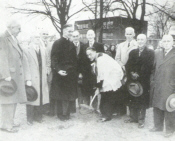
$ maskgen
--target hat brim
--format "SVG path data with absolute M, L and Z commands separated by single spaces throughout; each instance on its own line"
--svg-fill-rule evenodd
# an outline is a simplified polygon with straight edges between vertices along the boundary
M 175 111 L 175 107 L 174 109 L 169 106 L 169 103 L 172 98 L 175 98 L 175 94 L 172 94 L 167 98 L 166 103 L 166 110 L 169 112 L 171 112 Z
M 32 102 L 36 101 L 38 97 L 38 94 L 36 90 L 33 86 L 28 86 L 26 85 L 25 87 L 26 89 L 27 101 Z M 27 89 L 31 89 L 33 93 L 32 92 L 32 96 L 31 94 L 30 92 L 29 94 Z
M 135 97 L 138 97 L 142 95 L 143 93 L 143 89 L 142 85 L 138 82 L 130 82 L 127 86 L 127 87 L 129 94 Z M 131 83 L 135 83 L 139 86 L 140 90 L 138 94 L 137 92 L 137 94 L 132 92 L 131 90 L 130 92 L 129 86 Z
M 16 82 L 12 79 L 11 81 L 0 80 L 0 86 L 4 87 L 0 90 L 0 91 L 2 95 L 7 97 L 10 96 L 14 95 L 17 90 L 17 86 Z M 7 86 L 3 86 L 4 84 L 8 84 L 7 83 L 12 83 L 9 85 L 9 84 Z

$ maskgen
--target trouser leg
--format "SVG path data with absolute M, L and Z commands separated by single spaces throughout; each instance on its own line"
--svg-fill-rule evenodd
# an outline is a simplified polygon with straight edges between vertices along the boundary
M 76 101 L 75 100 L 73 101 L 69 101 L 69 107 L 70 113 L 76 113 Z
M 105 98 L 104 95 L 106 94 L 102 93 L 101 94 L 101 98 L 100 107 L 100 111 L 103 116 L 105 114 L 104 109 Z
M 55 115 L 55 110 L 56 100 L 52 99 L 50 99 L 50 102 L 49 111 L 51 115 Z
M 83 103 L 87 105 L 91 104 L 90 103 L 90 96 L 88 95 L 84 96 L 83 97 Z
M 32 123 L 34 119 L 34 106 L 30 105 L 26 105 L 27 121 L 31 123 Z
M 163 130 L 164 116 L 164 111 L 163 111 L 158 108 L 154 107 L 153 111 L 154 117 L 154 127 L 159 129 L 162 130 Z
M 142 124 L 145 122 L 146 110 L 146 108 L 141 108 L 139 109 L 138 110 L 138 122 Z
M 138 122 L 138 109 L 133 107 L 128 108 L 130 109 L 130 119 L 134 121 L 134 122 Z
M 1 107 L 2 111 L 1 122 L 2 123 L 1 128 L 8 129 L 9 129 L 13 128 L 14 120 L 14 118 L 16 107 L 17 104 L 2 104 Z
M 65 100 L 63 101 L 62 101 L 63 115 L 66 115 L 64 116 L 68 115 L 69 117 L 70 113 L 70 108 L 69 104 L 70 106 L 70 101 Z
M 165 111 L 165 126 L 166 132 L 174 132 L 175 130 L 175 112 L 171 112 Z
M 63 115 L 63 111 L 62 102 L 61 100 L 57 100 L 57 104 L 56 102 L 57 108 L 57 115 L 58 117 L 62 115 Z
M 40 122 L 42 119 L 42 113 L 41 108 L 43 107 L 39 106 L 34 106 L 34 120 Z
M 80 104 L 83 104 L 83 100 L 82 89 L 79 85 L 77 90 L 78 94 L 78 104 L 80 108 Z
M 115 99 L 114 101 L 114 93 L 112 92 L 108 92 L 106 93 L 102 93 L 101 98 L 103 97 L 104 100 L 102 104 L 103 104 L 102 107 L 103 114 L 102 115 L 103 117 L 111 119 L 112 117 L 114 103 Z

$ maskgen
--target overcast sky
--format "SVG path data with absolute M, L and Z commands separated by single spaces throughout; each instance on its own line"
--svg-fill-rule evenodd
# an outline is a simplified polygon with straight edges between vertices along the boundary
M 27 1 L 33 2 L 31 1 L 37 1 L 35 0 L 0 0 L 0 24 L 1 28 L 0 33 L 5 29 L 6 22 L 10 20 L 8 19 L 14 19 L 14 18 L 18 20 L 22 25 L 22 29 L 23 33 L 29 35 L 29 36 L 38 28 L 40 28 L 49 29 L 49 33 L 51 34 L 55 34 L 56 33 L 55 29 L 50 21 L 51 20 L 44 20 L 44 22 L 41 18 L 37 17 L 35 18 L 31 17 L 27 17 L 23 15 L 19 14 L 12 15 L 9 10 L 9 9 L 5 8 L 9 6 L 19 7 L 20 6 Z M 75 23 L 73 22 L 77 20 L 82 20 L 92 18 L 92 15 L 85 13 L 87 14 L 82 13 L 81 15 L 78 15 L 72 18 L 71 23 Z M 81 0 L 73 0 L 73 4 L 71 5 L 76 5 L 74 8 L 74 9 L 81 8 L 82 4 L 81 5 Z M 157 0 L 158 3 L 163 3 L 166 1 L 164 0 Z M 148 0 L 150 2 L 154 0 Z M 169 0 L 171 1 L 175 1 L 175 0 Z M 109 15 L 112 16 L 112 15 L 113 14 Z M 27 37 L 26 35 L 25 37 Z

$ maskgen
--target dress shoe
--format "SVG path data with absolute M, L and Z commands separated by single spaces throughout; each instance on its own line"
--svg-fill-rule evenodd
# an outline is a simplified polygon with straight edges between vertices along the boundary
M 47 114 L 48 116 L 53 117 L 55 115 L 54 112 L 48 112 Z
M 151 129 L 148 131 L 153 132 L 160 132 L 164 130 L 161 128 L 157 128 L 155 127 Z
M 13 127 L 20 127 L 20 124 L 13 124 Z
M 164 135 L 164 137 L 168 138 L 169 137 L 173 135 L 173 132 L 166 132 Z
M 34 125 L 33 124 L 33 122 L 29 122 L 29 121 L 26 123 L 30 126 Z
M 100 121 L 103 122 L 110 121 L 112 119 L 110 118 L 101 118 Z
M 66 121 L 70 119 L 70 116 L 68 115 L 59 115 L 58 118 L 62 121 Z
M 4 132 L 13 133 L 17 133 L 18 131 L 18 129 L 12 128 L 8 129 L 4 128 L 1 128 L 0 130 Z
M 127 123 L 131 123 L 136 122 L 136 121 L 132 119 L 128 119 L 123 122 Z
M 144 127 L 144 123 L 139 123 L 138 126 L 138 128 L 143 128 Z

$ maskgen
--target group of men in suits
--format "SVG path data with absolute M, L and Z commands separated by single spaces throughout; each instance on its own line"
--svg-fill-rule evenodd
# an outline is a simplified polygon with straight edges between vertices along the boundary
M 143 34 L 139 34 L 137 37 L 137 41 L 134 40 L 135 33 L 133 28 L 129 27 L 125 29 L 126 42 L 120 43 L 117 49 L 116 58 L 115 58 L 123 68 L 124 72 L 126 72 L 126 77 L 124 85 L 122 86 L 121 93 L 123 95 L 124 99 L 121 100 L 124 105 L 124 112 L 125 110 L 125 106 L 129 106 L 129 112 L 130 118 L 124 121 L 127 123 L 131 123 L 133 122 L 138 123 L 138 128 L 143 128 L 145 123 L 146 109 L 153 106 L 154 120 L 154 127 L 149 131 L 154 132 L 158 132 L 163 131 L 165 125 L 165 132 L 164 136 L 168 137 L 172 136 L 175 131 L 175 99 L 175 94 L 173 94 L 175 89 L 174 73 L 175 61 L 174 56 L 175 58 L 173 42 L 173 37 L 170 35 L 164 35 L 161 41 L 162 43 L 162 47 L 155 50 L 149 49 L 147 46 L 147 37 Z M 140 89 L 141 93 L 137 95 L 132 94 L 128 92 L 128 87 L 131 82 L 135 83 L 139 82 L 142 88 Z
M 159 48 L 155 52 L 147 47 L 147 40 L 146 35 L 140 33 L 137 37 L 137 41 L 134 39 L 135 33 L 133 28 L 129 27 L 125 29 L 126 41 L 120 44 L 117 49 L 115 59 L 123 70 L 126 76 L 122 81 L 123 85 L 119 90 L 117 94 L 119 95 L 117 102 L 118 112 L 119 115 L 126 115 L 126 106 L 129 106 L 130 118 L 124 121 L 127 123 L 137 122 L 139 128 L 143 128 L 145 123 L 146 110 L 150 105 L 154 107 L 154 127 L 151 131 L 155 132 L 163 130 L 163 123 L 165 118 L 165 126 L 166 132 L 165 136 L 171 136 L 175 130 L 174 109 L 172 111 L 168 111 L 166 107 L 166 100 L 175 90 L 174 72 L 175 66 L 175 56 L 173 44 L 173 39 L 171 35 L 164 35 L 162 41 L 163 48 Z M 4 96 L 0 93 L 0 102 L 2 110 L 1 124 L 1 130 L 8 132 L 17 132 L 16 128 L 18 125 L 14 124 L 14 117 L 17 103 L 23 103 L 27 104 L 27 119 L 29 125 L 33 124 L 33 121 L 42 122 L 42 115 L 40 107 L 44 104 L 49 103 L 49 92 L 47 80 L 47 76 L 50 72 L 47 68 L 48 62 L 47 64 L 48 57 L 44 44 L 38 36 L 34 36 L 31 43 L 28 48 L 21 48 L 16 38 L 20 31 L 20 26 L 15 20 L 9 24 L 6 32 L 0 39 L 0 66 L 0 79 L 9 82 L 13 80 L 16 82 L 18 89 L 13 95 L 8 97 Z M 52 70 L 52 75 L 53 75 L 50 88 L 51 115 L 54 115 L 53 105 L 56 103 L 56 114 L 59 119 L 65 121 L 70 119 L 70 114 L 76 112 L 76 104 L 75 100 L 78 98 L 80 104 L 85 104 L 89 105 L 91 96 L 95 94 L 94 86 L 97 85 L 97 77 L 92 72 L 92 62 L 87 55 L 87 51 L 90 46 L 92 53 L 94 49 L 97 54 L 104 53 L 104 48 L 102 43 L 95 42 L 95 34 L 93 30 L 88 30 L 86 36 L 88 40 L 87 44 L 80 43 L 80 33 L 77 31 L 73 31 L 73 26 L 67 23 L 63 28 L 63 37 L 62 37 L 54 42 L 50 54 L 51 62 L 49 66 Z M 138 82 L 141 84 L 143 91 L 141 95 L 137 96 L 130 95 L 127 89 L 127 85 L 131 82 Z M 26 94 L 25 85 L 35 87 L 39 97 L 33 102 L 28 102 Z M 110 116 L 110 120 L 113 112 L 111 109 Z M 82 92 L 78 94 L 78 88 Z M 152 78 L 151 87 L 150 84 L 150 79 Z M 171 104 L 175 107 L 172 102 Z M 150 91 L 152 92 L 150 96 Z
M 79 41 L 80 37 L 80 35 L 78 31 L 73 31 L 73 26 L 68 24 L 63 27 L 63 37 L 62 37 L 58 40 L 54 42 L 51 53 L 51 65 L 53 74 L 53 78 L 51 86 L 51 99 L 56 99 L 57 101 L 57 115 L 59 119 L 64 120 L 68 120 L 70 117 L 70 112 L 74 113 L 76 110 L 76 105 L 75 101 L 78 96 L 78 94 L 77 89 L 78 89 L 77 85 L 78 79 L 82 79 L 82 84 L 80 89 L 81 93 L 81 97 L 79 94 L 79 103 L 83 104 L 83 103 L 88 105 L 90 102 L 90 96 L 92 96 L 94 92 L 93 88 L 93 84 L 95 80 L 95 78 L 91 72 L 91 61 L 87 58 L 86 53 L 86 48 L 90 46 L 92 46 L 96 48 L 98 52 L 104 52 L 104 49 L 102 44 L 97 42 L 95 42 L 95 34 L 93 30 L 89 30 L 87 33 L 88 44 L 84 44 Z

